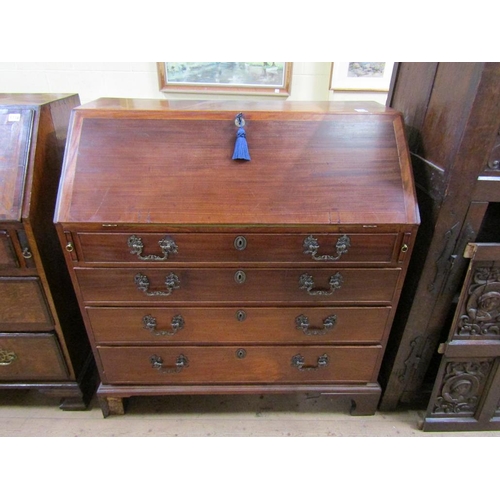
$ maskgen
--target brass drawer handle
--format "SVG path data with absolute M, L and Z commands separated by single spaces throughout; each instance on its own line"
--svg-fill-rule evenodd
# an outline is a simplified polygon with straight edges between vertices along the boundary
M 312 259 L 318 261 L 335 261 L 340 259 L 343 254 L 347 253 L 351 245 L 350 238 L 346 235 L 341 236 L 337 241 L 336 246 L 336 252 L 337 252 L 335 256 L 327 255 L 316 255 L 319 249 L 319 245 L 318 240 L 311 235 L 306 238 L 303 243 L 304 254 L 311 254 Z
M 167 296 L 171 294 L 174 290 L 180 288 L 180 281 L 177 275 L 170 273 L 165 279 L 165 285 L 168 291 L 149 291 L 150 283 L 148 277 L 140 273 L 137 273 L 134 279 L 136 285 L 138 289 L 144 293 L 149 296 Z
M 166 237 L 160 240 L 158 243 L 163 254 L 163 256 L 153 255 L 142 255 L 144 245 L 141 238 L 136 236 L 137 235 L 133 235 L 128 238 L 128 246 L 131 250 L 130 251 L 131 254 L 136 254 L 140 260 L 147 261 L 163 261 L 167 260 L 170 254 L 176 254 L 178 251 L 178 247 L 173 239 Z
M 329 362 L 329 358 L 327 354 L 322 354 L 324 355 L 318 357 L 317 361 L 317 365 L 305 365 L 305 360 L 303 356 L 299 354 L 292 357 L 292 366 L 296 367 L 300 371 L 311 371 L 326 367 Z
M 28 247 L 24 247 L 26 248 L 23 248 L 22 253 L 24 259 L 31 259 L 33 256 L 29 248 Z
M 181 372 L 185 368 L 189 366 L 188 359 L 181 353 L 176 360 L 175 366 L 171 367 L 167 367 L 163 366 L 163 360 L 160 356 L 156 355 L 152 355 L 150 358 L 150 362 L 153 368 L 157 370 L 162 373 L 177 373 Z
M 296 328 L 303 330 L 304 334 L 309 336 L 314 335 L 326 335 L 327 331 L 333 329 L 336 323 L 337 319 L 337 315 L 331 315 L 324 319 L 322 328 L 310 328 L 309 318 L 304 315 L 298 315 L 295 320 L 296 324 Z
M 16 360 L 17 360 L 17 356 L 15 352 L 3 350 L 0 350 L 0 366 L 7 366 L 11 364 Z
M 156 336 L 172 336 L 176 334 L 180 330 L 184 328 L 185 322 L 182 316 L 180 315 L 173 316 L 171 320 L 172 331 L 164 330 L 156 330 L 157 322 L 156 318 L 151 315 L 147 315 L 142 318 L 144 328 L 152 334 Z
M 299 279 L 299 285 L 301 289 L 305 289 L 309 295 L 318 296 L 328 296 L 333 294 L 336 290 L 340 289 L 343 283 L 343 276 L 338 272 L 334 275 L 330 276 L 329 281 L 330 288 L 327 290 L 318 289 L 314 289 L 314 281 L 312 276 L 306 273 L 302 274 Z

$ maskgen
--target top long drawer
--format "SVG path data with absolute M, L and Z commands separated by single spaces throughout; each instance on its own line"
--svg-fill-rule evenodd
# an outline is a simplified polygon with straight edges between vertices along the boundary
M 151 263 L 172 262 L 177 264 L 186 263 L 203 263 L 208 264 L 219 263 L 308 263 L 351 263 L 390 264 L 395 258 L 398 233 L 364 234 L 324 233 L 314 234 L 200 233 L 113 233 L 79 232 L 76 236 L 80 261 L 88 263 Z

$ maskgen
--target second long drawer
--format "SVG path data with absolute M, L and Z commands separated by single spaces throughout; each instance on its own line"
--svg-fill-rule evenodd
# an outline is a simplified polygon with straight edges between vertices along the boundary
M 151 303 L 156 302 L 172 303 L 181 302 L 257 303 L 261 301 L 295 303 L 342 303 L 357 304 L 364 303 L 388 305 L 392 302 L 400 272 L 399 268 L 365 269 L 348 268 L 339 270 L 335 269 L 270 269 L 238 268 L 212 269 L 208 268 L 186 269 L 167 268 L 157 269 L 89 268 L 76 268 L 76 274 L 84 300 L 88 303 L 139 302 Z
M 88 307 L 87 311 L 96 342 L 100 344 L 122 344 L 167 343 L 172 344 L 261 343 L 319 343 L 325 344 L 340 343 L 380 343 L 384 335 L 391 307 L 290 307 L 278 308 L 266 307 L 262 308 L 254 307 L 237 308 L 225 307 L 162 307 L 123 308 L 117 307 Z

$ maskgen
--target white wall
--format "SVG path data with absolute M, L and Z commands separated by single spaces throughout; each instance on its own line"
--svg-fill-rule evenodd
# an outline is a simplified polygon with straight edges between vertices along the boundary
M 152 62 L 23 62 L 0 62 L 0 92 L 9 93 L 43 93 L 47 92 L 66 93 L 78 93 L 82 104 L 101 97 L 118 97 L 168 99 L 265 99 L 265 97 L 198 94 L 165 94 L 159 91 L 156 63 Z M 344 93 L 329 91 L 331 62 L 293 62 L 293 70 L 290 100 L 372 100 L 385 104 L 388 95 L 384 93 Z

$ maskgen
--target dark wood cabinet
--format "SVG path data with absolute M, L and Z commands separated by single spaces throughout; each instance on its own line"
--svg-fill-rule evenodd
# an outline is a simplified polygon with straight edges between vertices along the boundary
M 74 109 L 55 221 L 102 380 L 98 392 L 105 415 L 124 412 L 123 397 L 158 394 L 277 393 L 308 392 L 350 398 L 353 414 L 374 414 L 381 394 L 378 373 L 418 227 L 419 218 L 401 114 L 376 104 L 360 103 L 194 102 L 102 99 Z M 239 113 L 243 113 L 251 161 L 232 160 Z
M 394 74 L 388 103 L 404 115 L 422 221 L 383 366 L 382 375 L 384 391 L 380 408 L 393 410 L 401 403 L 426 405 L 432 392 L 437 395 L 434 383 L 440 384 L 442 352 L 439 348 L 453 333 L 452 323 L 470 259 L 464 255 L 468 244 L 472 242 L 496 243 L 500 241 L 499 219 L 500 181 L 500 63 L 399 63 Z M 473 347 L 470 352 L 471 360 L 475 352 Z
M 53 222 L 53 218 L 71 109 L 80 104 L 78 95 L 64 94 L 0 94 L 0 389 L 35 389 L 60 398 L 62 409 L 84 409 L 95 387 L 95 366 L 76 299 Z

